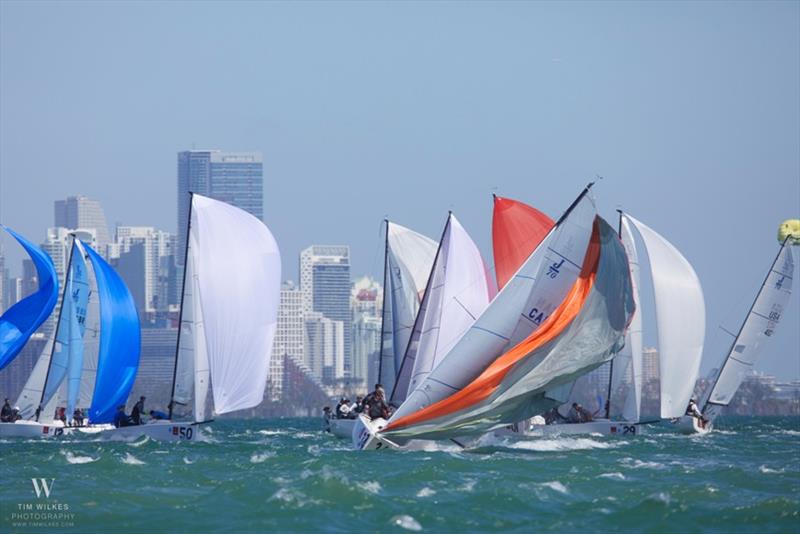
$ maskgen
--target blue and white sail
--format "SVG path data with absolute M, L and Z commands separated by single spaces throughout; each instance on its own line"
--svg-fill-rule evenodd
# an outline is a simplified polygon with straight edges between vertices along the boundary
M 97 371 L 91 405 L 88 416 L 92 423 L 108 423 L 112 421 L 118 406 L 125 403 L 134 383 L 140 359 L 140 325 L 134 299 L 122 279 L 104 259 L 87 245 L 82 244 L 88 255 L 95 274 L 100 305 L 100 341 Z
M 52 259 L 42 250 L 9 228 L 4 226 L 2 227 L 21 244 L 32 260 L 36 269 L 39 282 L 38 290 L 13 305 L 0 316 L 0 369 L 6 367 L 17 355 L 30 337 L 47 318 L 55 307 L 58 297 L 58 277 Z

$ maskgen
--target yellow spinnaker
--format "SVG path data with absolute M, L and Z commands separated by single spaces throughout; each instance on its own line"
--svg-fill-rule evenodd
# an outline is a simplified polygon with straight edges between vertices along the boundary
M 778 241 L 783 243 L 786 238 L 790 237 L 788 244 L 791 245 L 800 245 L 800 219 L 788 219 L 779 225 L 778 234 Z

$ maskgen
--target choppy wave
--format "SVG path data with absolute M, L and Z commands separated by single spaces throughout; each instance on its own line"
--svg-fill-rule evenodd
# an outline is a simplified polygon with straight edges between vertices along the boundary
M 390 521 L 392 525 L 399 527 L 406 530 L 415 531 L 421 531 L 422 527 L 418 521 L 411 516 L 403 514 L 405 515 L 394 516 Z
M 122 458 L 122 463 L 129 465 L 145 465 L 146 462 L 143 461 L 137 458 L 131 454 L 130 453 L 126 453 L 125 457 Z
M 435 495 L 437 491 L 427 486 L 422 488 L 416 493 L 416 497 L 423 498 L 429 497 Z
M 76 455 L 69 451 L 65 451 L 61 451 L 68 463 L 73 464 L 83 464 L 95 462 L 101 458 L 94 458 L 87 456 Z

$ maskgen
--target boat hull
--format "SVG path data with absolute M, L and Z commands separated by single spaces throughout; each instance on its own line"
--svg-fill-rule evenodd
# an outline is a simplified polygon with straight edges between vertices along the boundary
M 195 423 L 164 421 L 163 420 L 141 425 L 121 427 L 117 428 L 111 427 L 92 432 L 90 426 L 86 433 L 94 433 L 101 439 L 112 441 L 132 441 L 145 436 L 158 441 L 197 441 L 200 436 L 199 426 Z
M 546 424 L 533 424 L 529 426 L 527 430 L 514 431 L 509 429 L 503 429 L 496 431 L 496 435 L 513 434 L 532 436 L 543 436 L 596 434 L 612 436 L 619 436 L 632 437 L 640 434 L 642 427 L 643 426 L 635 422 L 623 421 L 612 421 L 605 419 L 601 419 L 583 423 L 569 423 L 545 425 Z
M 0 423 L 0 438 L 57 438 L 72 432 L 75 428 L 63 426 L 61 423 L 55 424 L 51 423 L 47 424 L 31 421 L 21 421 L 13 423 Z
M 328 420 L 328 431 L 338 438 L 345 439 L 352 439 L 353 432 L 357 419 L 332 419 Z
M 671 420 L 667 422 L 668 427 L 682 434 L 699 434 L 703 435 L 708 433 L 712 430 L 713 426 L 712 422 L 710 421 L 703 426 L 698 418 L 690 416 L 683 416 L 675 420 Z
M 378 432 L 386 426 L 387 422 L 384 418 L 369 419 L 366 415 L 361 414 L 355 423 L 352 432 L 352 437 L 354 448 L 360 450 L 399 449 L 400 446 L 380 436 Z

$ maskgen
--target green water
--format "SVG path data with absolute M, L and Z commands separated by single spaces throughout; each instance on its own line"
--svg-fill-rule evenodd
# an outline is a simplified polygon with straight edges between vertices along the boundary
M 722 420 L 719 429 L 706 436 L 683 436 L 656 429 L 635 438 L 571 437 L 512 441 L 498 439 L 477 450 L 461 450 L 455 445 L 437 446 L 428 451 L 406 452 L 388 451 L 354 452 L 348 444 L 320 431 L 320 421 L 307 419 L 217 421 L 206 433 L 208 442 L 162 443 L 144 439 L 131 443 L 114 443 L 72 438 L 56 441 L 8 440 L 0 442 L 0 532 L 64 531 L 68 532 L 257 531 L 394 532 L 409 530 L 460 532 L 491 531 L 534 532 L 544 530 L 637 531 L 800 532 L 800 418 L 733 419 Z M 25 505 L 40 506 L 47 503 L 58 519 L 38 519 Z M 30 479 L 47 478 L 51 497 L 36 495 Z M 37 526 L 41 521 L 57 528 Z

